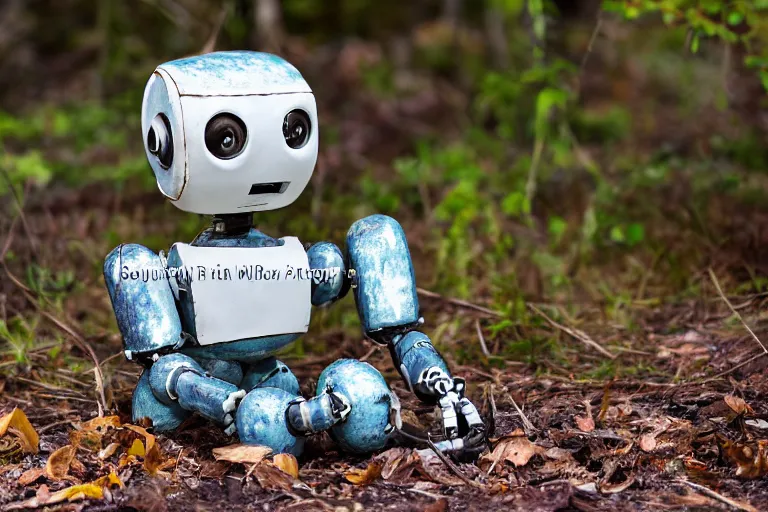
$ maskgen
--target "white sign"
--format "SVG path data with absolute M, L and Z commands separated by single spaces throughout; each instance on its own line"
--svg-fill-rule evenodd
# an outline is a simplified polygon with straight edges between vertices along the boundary
M 178 268 L 168 268 L 169 278 L 177 280 L 179 288 L 190 292 L 193 304 L 197 340 L 202 346 L 264 336 L 306 332 L 309 326 L 311 306 L 311 281 L 331 277 L 333 269 L 322 269 L 318 272 L 310 270 L 307 255 L 300 241 L 294 237 L 285 237 L 283 246 L 253 248 L 231 247 L 199 247 L 181 243 L 174 244 L 182 265 Z

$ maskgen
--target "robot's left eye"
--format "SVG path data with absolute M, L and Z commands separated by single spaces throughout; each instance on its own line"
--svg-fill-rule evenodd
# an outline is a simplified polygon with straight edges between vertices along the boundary
M 287 145 L 293 149 L 298 149 L 305 146 L 309 138 L 311 127 L 311 122 L 307 113 L 300 109 L 294 109 L 285 116 L 282 130 Z
M 208 151 L 216 157 L 224 160 L 231 159 L 239 155 L 242 151 L 246 143 L 247 133 L 246 126 L 240 118 L 230 113 L 221 113 L 213 117 L 207 124 L 205 130 L 205 143 Z

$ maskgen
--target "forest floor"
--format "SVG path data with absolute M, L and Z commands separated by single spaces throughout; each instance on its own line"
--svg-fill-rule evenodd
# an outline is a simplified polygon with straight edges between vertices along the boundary
M 594 200 L 579 202 L 578 194 L 594 186 L 580 167 L 576 184 L 564 179 L 558 163 L 542 174 L 531 222 L 510 219 L 493 209 L 500 225 L 484 226 L 485 205 L 499 203 L 508 162 L 486 172 L 487 157 L 460 163 L 481 175 L 476 196 L 458 196 L 458 214 L 436 219 L 429 206 L 449 200 L 465 179 L 462 173 L 395 188 L 392 161 L 413 152 L 415 140 L 428 135 L 440 141 L 458 135 L 471 107 L 450 81 L 416 82 L 417 93 L 400 101 L 368 95 L 352 69 L 370 54 L 370 46 L 351 44 L 331 59 L 339 69 L 326 69 L 329 58 L 291 58 L 317 86 L 321 117 L 330 129 L 311 185 L 294 208 L 257 217 L 271 236 L 295 235 L 312 242 L 318 235 L 340 244 L 351 220 L 387 207 L 404 225 L 414 257 L 426 327 L 488 425 L 490 448 L 477 462 L 454 463 L 408 442 L 365 457 L 339 453 L 325 434 L 312 438 L 298 464 L 256 450 L 216 457 L 213 450 L 236 442 L 196 417 L 171 434 L 156 435 L 130 422 L 131 393 L 141 369 L 124 360 L 101 270 L 104 255 L 119 242 L 141 242 L 157 251 L 194 235 L 206 220 L 176 211 L 159 196 L 131 132 L 132 156 L 141 162 L 141 175 L 114 186 L 110 181 L 76 185 L 56 180 L 44 187 L 27 186 L 20 209 L 12 196 L 0 217 L 0 337 L 9 341 L 0 354 L 0 509 L 46 508 L 64 510 L 528 510 L 768 510 L 768 353 L 759 339 L 767 340 L 764 244 L 768 227 L 765 201 L 742 202 L 722 190 L 735 181 L 708 142 L 726 131 L 723 111 L 690 103 L 682 121 L 674 107 L 697 95 L 674 89 L 681 60 L 663 61 L 655 69 L 666 76 L 648 78 L 639 53 L 606 83 L 616 45 L 597 43 L 605 52 L 584 77 L 581 106 L 603 116 L 608 101 L 629 110 L 634 123 L 621 143 L 585 142 L 571 150 L 577 166 L 604 165 L 624 180 L 634 176 L 654 178 L 672 168 L 658 188 L 636 188 L 611 197 L 611 207 L 638 209 L 617 223 L 643 218 L 646 238 L 630 248 L 628 231 L 605 228 L 607 243 L 593 247 L 587 266 L 565 261 L 585 249 L 573 236 Z M 362 358 L 380 370 L 401 399 L 407 430 L 435 431 L 435 411 L 408 395 L 386 351 L 362 339 L 351 296 L 333 309 L 314 312 L 309 334 L 283 356 L 309 396 L 322 369 L 338 358 Z M 122 161 L 107 147 L 78 152 L 83 170 Z M 630 154 L 653 155 L 625 174 L 616 162 Z M 765 191 L 764 177 L 744 172 L 740 183 Z M 699 184 L 713 176 L 712 195 L 696 205 Z M 46 151 L 63 160 L 74 160 L 66 141 Z M 557 244 L 546 239 L 573 219 L 576 226 Z M 444 152 L 441 167 L 474 152 Z M 702 94 L 697 73 L 686 75 L 692 91 Z M 496 232 L 507 233 L 519 245 L 503 247 Z M 470 225 L 450 224 L 469 212 L 477 218 Z M 458 280 L 441 280 L 444 268 L 457 270 Z M 530 153 L 528 146 L 509 151 L 514 160 Z M 552 210 L 561 216 L 542 228 Z M 444 267 L 456 258 L 467 265 Z
M 615 333 L 604 337 L 587 322 L 576 326 L 551 325 L 553 331 L 576 356 L 567 369 L 545 360 L 536 365 L 508 360 L 500 367 L 482 358 L 459 365 L 447 354 L 457 375 L 469 380 L 469 397 L 477 404 L 488 425 L 491 450 L 475 463 L 446 463 L 424 446 L 394 447 L 366 458 L 338 453 L 325 435 L 312 438 L 293 478 L 268 461 L 240 464 L 214 459 L 213 449 L 234 442 L 196 418 L 173 433 L 156 437 L 130 427 L 130 397 L 140 369 L 122 359 L 118 334 L 83 335 L 75 323 L 84 304 L 98 304 L 99 314 L 109 314 L 107 294 L 95 283 L 67 305 L 68 319 L 52 315 L 34 290 L 11 274 L 4 308 L 34 317 L 35 309 L 48 326 L 51 343 L 28 350 L 29 371 L 3 377 L 0 407 L 6 414 L 16 407 L 22 410 L 39 436 L 39 453 L 21 455 L 25 430 L 14 420 L 0 447 L 0 502 L 5 510 L 57 502 L 61 510 L 107 510 L 115 507 L 142 510 L 230 510 L 236 508 L 267 510 L 379 510 L 651 510 L 768 509 L 768 481 L 763 476 L 768 468 L 768 406 L 767 355 L 756 338 L 766 333 L 758 329 L 754 337 L 739 323 L 733 328 L 723 328 L 733 310 L 748 318 L 764 309 L 766 294 L 724 298 L 716 296 L 663 307 L 639 306 L 637 320 L 642 336 L 630 336 L 618 343 Z M 382 371 L 403 403 L 405 427 L 422 432 L 436 426 L 434 411 L 411 397 L 397 377 L 386 350 L 333 329 L 308 335 L 308 344 L 324 343 L 325 353 L 286 357 L 308 394 L 323 367 L 341 357 L 363 358 Z M 68 196 L 69 214 L 48 217 L 50 233 L 74 235 L 72 230 L 83 229 L 82 238 L 99 238 L 87 230 L 99 225 L 92 190 Z M 459 317 L 473 325 L 497 314 L 483 306 L 426 293 L 421 298 L 425 318 Z M 624 361 L 630 368 L 653 368 L 653 376 L 602 376 L 593 369 Z M 20 250 L 30 242 L 21 223 L 7 244 Z M 113 481 L 103 492 L 79 485 L 113 474 Z M 42 211 L 29 210 L 23 220 L 33 226 L 45 226 Z M 56 242 L 38 239 L 37 251 L 54 251 Z M 91 357 L 99 358 L 102 375 L 96 380 Z M 90 220 L 90 228 L 76 225 L 77 213 Z M 72 203 L 91 203 L 85 216 Z M 546 306 L 531 304 L 542 315 Z

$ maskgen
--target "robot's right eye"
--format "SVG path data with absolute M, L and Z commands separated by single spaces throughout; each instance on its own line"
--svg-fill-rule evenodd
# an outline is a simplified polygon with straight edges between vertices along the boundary
M 213 117 L 207 124 L 205 130 L 205 144 L 210 153 L 216 157 L 224 160 L 231 159 L 239 155 L 242 151 L 246 143 L 247 133 L 245 125 L 241 119 L 233 114 L 229 113 L 222 113 Z
M 169 120 L 164 114 L 160 113 L 155 116 L 151 123 L 147 136 L 147 147 L 150 153 L 156 157 L 163 168 L 166 169 L 170 168 L 173 160 L 173 142 L 171 129 Z

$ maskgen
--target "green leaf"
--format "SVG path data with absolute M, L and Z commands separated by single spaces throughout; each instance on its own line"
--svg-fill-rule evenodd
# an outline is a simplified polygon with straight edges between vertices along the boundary
M 694 35 L 691 40 L 690 49 L 691 53 L 697 53 L 699 49 L 700 43 L 700 39 L 698 35 Z
M 620 226 L 613 226 L 610 231 L 610 238 L 612 242 L 619 243 L 625 243 L 626 237 L 623 228 Z
M 548 225 L 548 229 L 549 233 L 553 240 L 554 244 L 559 244 L 568 226 L 567 222 L 562 218 L 558 216 L 554 216 L 549 218 Z
M 637 245 L 637 244 L 642 242 L 645 238 L 644 225 L 637 223 L 633 223 L 627 226 L 626 233 L 626 243 L 631 246 Z
M 728 18 L 727 16 L 727 21 L 729 25 L 737 25 L 741 24 L 744 19 L 744 15 L 743 13 L 734 11 L 734 12 L 729 13 Z

